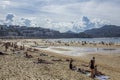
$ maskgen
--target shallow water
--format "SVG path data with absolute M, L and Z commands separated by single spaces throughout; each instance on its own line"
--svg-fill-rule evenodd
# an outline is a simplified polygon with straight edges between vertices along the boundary
M 118 48 L 100 48 L 86 47 L 71 47 L 65 46 L 55 47 L 57 46 L 53 47 L 55 46 L 48 47 L 44 47 L 44 48 L 39 46 L 37 47 L 36 48 L 49 51 L 61 54 L 73 56 L 80 56 L 88 54 L 98 53 L 102 54 L 105 53 L 109 54 L 110 53 L 116 54 L 114 53 L 120 53 L 120 49 Z
M 65 42 L 69 42 L 74 41 L 72 42 L 77 41 L 81 41 L 92 42 L 96 42 L 97 43 L 102 41 L 108 43 L 112 42 L 113 43 L 120 43 L 120 37 L 118 38 L 68 38 L 54 39 L 47 39 L 50 41 L 54 41 L 52 42 L 56 41 L 60 41 L 58 40 Z

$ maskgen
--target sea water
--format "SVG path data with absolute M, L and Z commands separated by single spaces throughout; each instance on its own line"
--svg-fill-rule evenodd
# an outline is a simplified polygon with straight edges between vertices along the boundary
M 97 54 L 96 53 L 100 54 L 98 53 L 102 54 L 106 54 L 107 53 L 108 54 L 113 53 L 111 54 L 119 53 L 120 51 L 120 49 L 118 48 L 102 48 L 88 47 L 81 47 L 67 46 L 50 46 L 45 48 L 41 47 L 37 46 L 39 47 L 35 47 L 39 49 L 45 50 L 56 53 L 61 54 L 73 56 L 80 56 L 88 54 L 95 54 L 93 53 Z
M 71 42 L 75 42 L 78 41 L 76 42 L 80 41 L 93 42 L 98 43 L 103 41 L 104 42 L 109 43 L 113 42 L 111 43 L 117 43 L 115 44 L 120 43 L 120 37 L 116 37 L 118 38 L 68 38 L 54 39 L 47 39 L 50 41 L 58 41 L 69 42 L 73 41 Z
M 56 46 L 58 47 L 54 46 L 44 47 L 44 48 L 39 46 L 37 47 L 35 48 L 37 48 L 50 51 L 53 52 L 66 55 L 75 56 L 81 56 L 86 54 L 101 53 L 105 53 L 109 54 L 110 53 L 115 53 L 113 54 L 117 53 L 120 53 L 120 48 L 105 48 L 91 47 L 82 47 L 68 46 Z M 120 38 L 63 38 L 59 39 L 46 39 L 49 41 L 53 42 L 57 41 L 66 42 L 79 42 L 84 41 L 88 42 L 97 43 L 102 42 L 102 41 L 106 43 L 111 43 L 120 44 Z

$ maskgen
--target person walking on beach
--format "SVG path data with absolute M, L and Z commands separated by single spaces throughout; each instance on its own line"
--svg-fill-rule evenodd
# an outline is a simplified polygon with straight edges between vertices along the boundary
M 95 76 L 95 57 L 94 57 L 90 60 L 89 64 L 91 71 L 91 78 L 94 78 Z

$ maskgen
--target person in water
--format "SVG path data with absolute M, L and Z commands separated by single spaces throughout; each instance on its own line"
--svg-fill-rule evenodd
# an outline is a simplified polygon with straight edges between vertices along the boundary
M 91 71 L 91 77 L 94 78 L 95 76 L 95 57 L 94 57 L 90 60 L 89 64 Z

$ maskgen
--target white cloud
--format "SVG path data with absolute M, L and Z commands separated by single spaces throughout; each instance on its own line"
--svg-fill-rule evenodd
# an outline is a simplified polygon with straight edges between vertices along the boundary
M 53 28 L 62 32 L 67 30 L 67 29 L 79 32 L 78 31 L 101 26 L 104 24 L 110 23 L 111 24 L 120 25 L 119 20 L 120 22 L 120 14 L 119 16 L 120 10 L 120 4 L 119 6 L 120 0 L 0 0 L 0 20 L 3 19 L 5 15 L 9 13 L 13 13 L 17 16 L 13 19 L 15 19 L 15 21 L 11 23 L 25 25 L 26 22 L 28 22 L 28 25 L 34 26 L 38 26 L 48 28 Z M 82 21 L 82 16 L 87 16 L 89 20 L 88 22 L 86 21 Z M 20 18 L 22 18 L 29 19 L 25 22 L 21 21 Z M 5 21 L 0 21 L 3 22 Z M 72 24 L 71 22 L 72 20 Z M 109 21 L 111 22 L 108 22 Z
M 31 20 L 23 18 L 21 18 L 22 22 L 23 20 L 24 26 L 31 27 Z
M 12 14 L 7 14 L 6 19 L 6 21 L 13 21 L 14 15 Z
M 3 0 L 1 1 L 0 2 L 0 7 L 4 9 L 7 7 L 5 6 L 9 6 L 11 2 L 8 0 Z
M 14 14 L 10 13 L 9 14 L 8 13 L 4 22 L 5 25 L 12 25 L 13 23 Z
M 98 19 L 94 18 L 95 19 L 90 19 L 87 17 L 83 16 L 80 20 L 71 22 L 59 22 L 55 23 L 57 22 L 52 22 L 52 20 L 51 19 L 47 19 L 44 23 L 45 25 L 43 27 L 52 29 L 57 30 L 61 32 L 65 32 L 69 30 L 75 32 L 81 32 L 88 29 L 97 28 L 104 26 L 102 25 L 111 24 L 107 21 Z
M 99 19 L 98 18 L 90 19 L 88 17 L 84 16 L 77 20 L 70 21 L 66 22 L 53 22 L 55 21 L 50 18 L 43 18 L 41 19 L 36 17 L 32 17 L 26 18 L 28 17 L 24 18 L 19 18 L 21 17 L 17 18 L 15 16 L 15 20 L 13 22 L 13 19 L 14 15 L 12 14 L 8 14 L 6 17 L 5 24 L 9 25 L 7 24 L 12 25 L 10 24 L 18 25 L 31 27 L 31 26 L 48 28 L 62 32 L 65 32 L 71 30 L 69 31 L 77 32 L 81 32 L 88 29 L 97 28 L 101 27 L 106 24 L 110 24 L 108 21 Z M 2 23 L 2 20 L 1 21 Z

